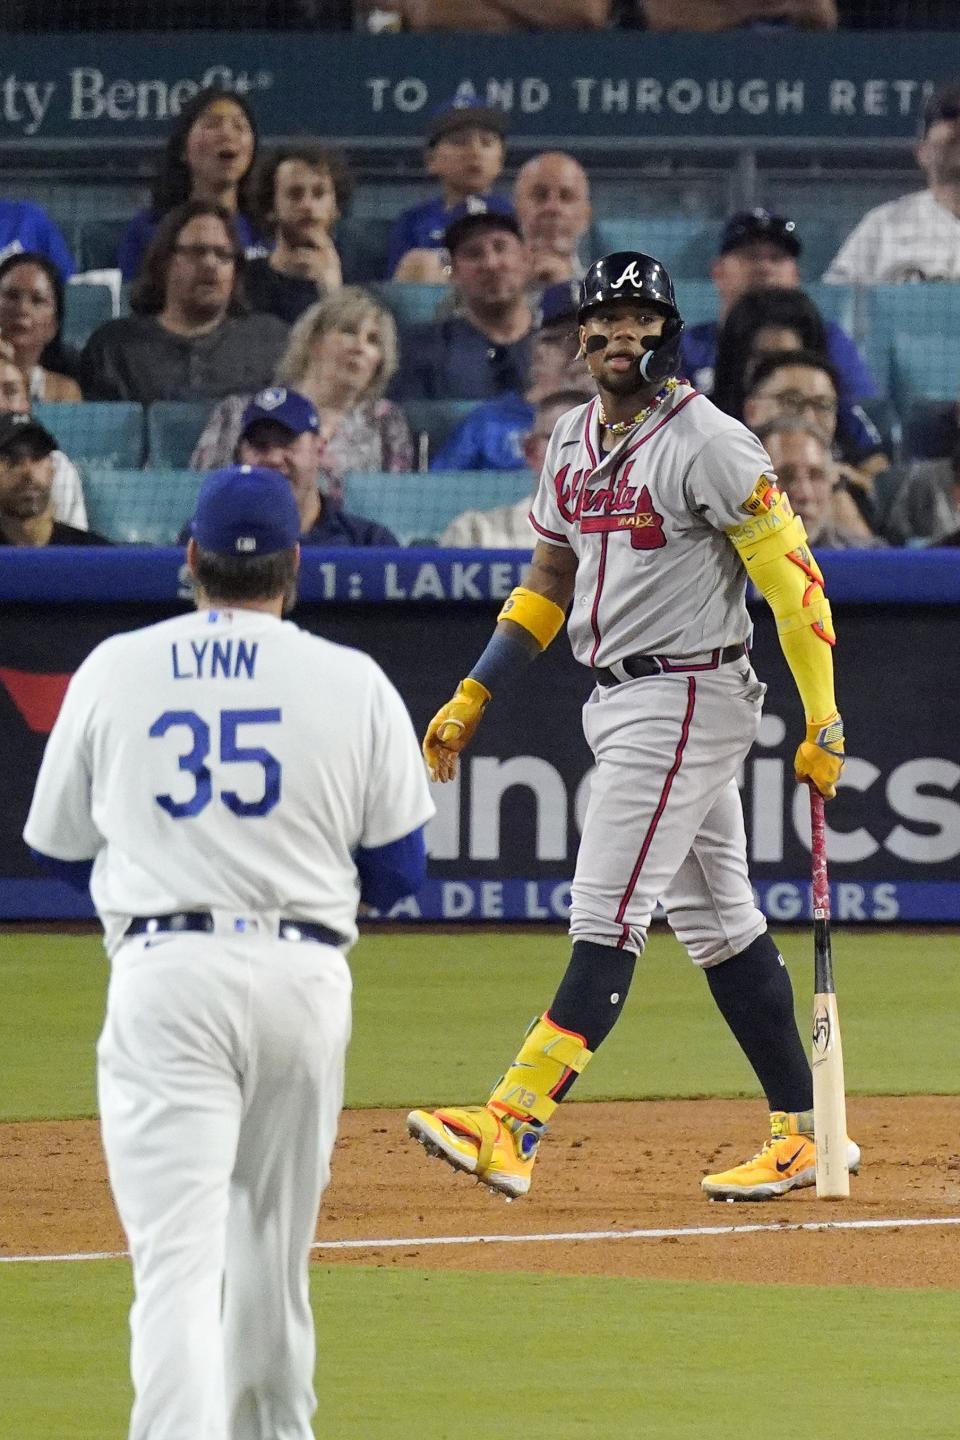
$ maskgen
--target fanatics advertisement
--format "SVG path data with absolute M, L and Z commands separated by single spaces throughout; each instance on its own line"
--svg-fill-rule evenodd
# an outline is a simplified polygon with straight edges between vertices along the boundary
M 822 556 L 838 627 L 838 696 L 848 735 L 848 758 L 837 799 L 827 806 L 828 844 L 835 920 L 842 922 L 960 921 L 960 661 L 956 642 L 960 553 Z M 396 919 L 563 921 L 592 765 L 579 714 L 593 683 L 560 636 L 514 693 L 492 701 L 456 782 L 432 788 L 439 812 L 429 828 L 430 879 L 417 899 L 396 906 Z M 0 817 L 0 919 L 89 916 L 89 903 L 66 886 L 42 879 L 20 838 L 39 760 L 72 671 L 100 639 L 177 613 L 178 553 L 116 551 L 102 557 L 114 580 L 98 596 L 68 603 L 70 554 L 7 556 L 0 578 L 0 730 L 5 758 L 6 794 Z M 489 637 L 500 600 L 517 581 L 525 557 L 512 551 L 485 557 L 424 552 L 314 552 L 295 621 L 331 639 L 365 649 L 375 657 L 404 696 L 419 733 L 469 668 Z M 763 909 L 777 923 L 810 918 L 809 804 L 792 779 L 792 756 L 802 730 L 799 704 L 765 606 L 752 606 L 756 629 L 752 663 L 768 689 L 760 735 L 740 777 L 752 875 Z
M 839 35 L 756 33 L 698 36 L 597 33 L 578 35 L 572 52 L 569 37 L 529 34 L 519 46 L 513 38 L 472 35 L 468 37 L 237 33 L 186 34 L 22 36 L 12 36 L 0 59 L 0 145 L 156 144 L 157 133 L 201 87 L 213 84 L 251 97 L 265 137 L 320 133 L 332 140 L 404 145 L 421 140 L 429 114 L 455 97 L 496 105 L 507 113 L 511 134 L 519 138 L 552 136 L 668 140 L 691 138 L 832 138 L 844 141 L 913 138 L 925 97 L 933 87 L 956 77 L 955 38 L 922 33 Z

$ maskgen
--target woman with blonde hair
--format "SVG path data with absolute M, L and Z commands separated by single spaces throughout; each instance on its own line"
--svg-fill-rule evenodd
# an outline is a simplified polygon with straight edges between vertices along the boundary
M 382 397 L 398 366 L 397 334 L 393 317 L 369 291 L 350 285 L 309 307 L 292 328 L 286 351 L 277 368 L 275 382 L 310 398 L 319 415 L 327 493 L 335 499 L 342 495 L 343 477 L 348 471 L 401 471 L 413 469 L 413 444 L 409 426 L 400 406 Z M 241 417 L 251 395 L 229 396 L 215 407 L 191 457 L 192 468 L 206 470 L 230 464 L 240 437 Z

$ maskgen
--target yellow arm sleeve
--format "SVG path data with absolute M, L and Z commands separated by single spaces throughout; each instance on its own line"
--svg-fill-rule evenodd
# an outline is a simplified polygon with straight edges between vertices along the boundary
M 782 649 L 798 689 L 808 724 L 821 723 L 836 715 L 832 654 L 835 639 L 830 608 L 824 589 L 823 576 L 809 548 L 803 524 L 793 512 L 786 497 L 774 490 L 769 507 L 743 524 L 725 532 L 741 558 L 749 576 L 765 598 L 774 615 Z

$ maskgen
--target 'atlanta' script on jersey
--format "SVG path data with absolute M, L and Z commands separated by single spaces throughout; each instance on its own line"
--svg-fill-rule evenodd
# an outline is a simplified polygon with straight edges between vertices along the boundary
M 636 461 L 630 458 L 612 474 L 608 484 L 593 490 L 587 488 L 587 482 L 594 472 L 590 469 L 577 469 L 572 472 L 569 463 L 556 473 L 554 481 L 558 507 L 563 518 L 572 524 L 577 524 L 582 534 L 599 533 L 629 530 L 633 548 L 646 550 L 662 548 L 667 543 L 663 528 L 663 516 L 655 509 L 649 488 L 645 483 L 639 489 L 628 482 Z

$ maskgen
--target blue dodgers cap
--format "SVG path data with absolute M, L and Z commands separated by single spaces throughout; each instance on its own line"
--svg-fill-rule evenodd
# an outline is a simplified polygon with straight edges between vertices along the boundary
M 580 282 L 576 280 L 557 282 L 546 287 L 543 291 L 536 319 L 537 328 L 543 329 L 566 325 L 576 328 L 580 294 Z
M 246 465 L 235 465 L 210 472 L 202 484 L 191 526 L 192 534 L 201 549 L 218 555 L 258 557 L 293 548 L 299 541 L 300 519 L 289 480 L 276 470 Z
M 795 258 L 800 255 L 802 248 L 795 221 L 758 207 L 753 210 L 735 213 L 726 223 L 720 240 L 719 253 L 724 255 L 752 242 L 766 240 L 777 245 L 787 254 Z
M 270 387 L 257 393 L 247 405 L 241 418 L 240 439 L 254 426 L 261 421 L 269 421 L 281 425 L 296 436 L 308 431 L 319 432 L 319 419 L 316 409 L 309 399 L 298 392 L 281 387 Z
M 446 101 L 432 112 L 427 130 L 427 145 L 432 146 L 445 136 L 463 128 L 475 128 L 492 131 L 504 139 L 506 132 L 506 117 L 503 111 L 495 107 L 464 97 Z
M 522 240 L 522 233 L 511 202 L 505 197 L 495 194 L 484 196 L 470 196 L 455 206 L 449 213 L 443 239 L 445 248 L 452 254 L 467 237 L 479 229 L 503 229 Z

